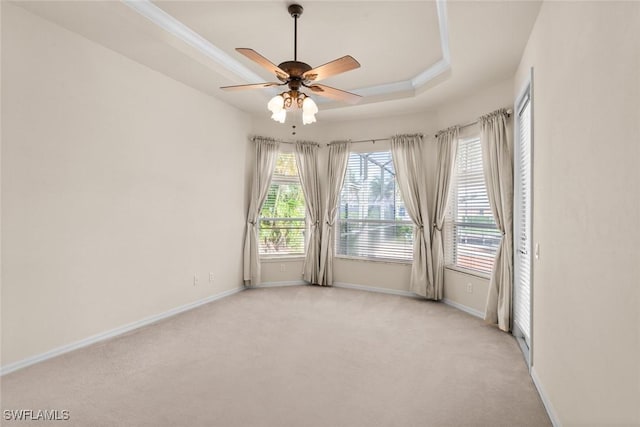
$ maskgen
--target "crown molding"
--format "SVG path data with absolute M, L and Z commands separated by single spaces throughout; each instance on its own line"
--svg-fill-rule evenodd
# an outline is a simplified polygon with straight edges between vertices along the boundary
M 262 82 L 263 78 L 255 73 L 183 23 L 157 6 L 150 0 L 120 0 L 126 5 L 161 28 L 197 50 L 240 79 L 248 84 Z M 412 78 L 407 80 L 358 88 L 350 91 L 362 96 L 370 101 L 396 99 L 416 96 L 420 89 L 445 72 L 451 69 L 449 43 L 449 36 L 446 0 L 437 0 L 435 3 L 437 11 L 442 58 L 438 61 Z M 272 96 L 270 90 L 268 96 Z

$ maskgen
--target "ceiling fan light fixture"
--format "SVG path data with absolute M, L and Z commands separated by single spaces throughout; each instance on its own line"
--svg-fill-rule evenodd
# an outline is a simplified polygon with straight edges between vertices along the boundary
M 274 120 L 280 123 L 285 123 L 286 117 L 286 110 L 284 109 L 281 110 L 273 113 L 271 117 Z
M 316 119 L 314 114 L 309 114 L 303 113 L 302 118 L 303 125 L 311 124 L 316 122 Z
M 284 103 L 285 101 L 283 96 L 281 95 L 276 95 L 268 102 L 267 107 L 274 115 L 284 109 Z
M 319 85 L 315 83 L 331 76 L 355 69 L 361 66 L 352 56 L 347 55 L 315 68 L 303 62 L 297 61 L 297 20 L 301 15 L 304 9 L 298 4 L 290 4 L 287 9 L 294 21 L 294 61 L 286 61 L 276 65 L 252 49 L 246 48 L 236 48 L 237 51 L 266 69 L 275 74 L 281 83 L 273 82 L 259 83 L 221 87 L 226 90 L 253 89 L 287 85 L 291 89 L 274 97 L 268 102 L 267 107 L 272 113 L 271 118 L 281 123 L 285 123 L 287 110 L 302 109 L 303 124 L 308 124 L 316 122 L 315 115 L 318 111 L 318 107 L 312 99 L 300 91 L 301 87 L 307 88 L 317 95 L 351 103 L 357 103 L 361 96 L 324 85 Z
M 307 96 L 306 96 L 302 103 L 302 108 L 303 112 L 302 119 L 304 125 L 309 124 L 316 122 L 315 114 L 319 111 L 317 106 L 313 99 Z
M 291 109 L 296 107 L 298 105 L 293 103 L 296 101 L 296 103 L 298 99 L 297 97 L 297 93 L 293 92 L 294 91 L 290 91 L 288 92 L 284 92 L 280 95 L 283 97 L 284 101 L 284 109 L 287 110 L 291 110 Z
M 307 96 L 305 96 L 305 97 L 302 104 L 303 113 L 306 114 L 314 114 L 318 113 L 319 110 L 316 104 L 313 100 L 313 99 Z
M 301 109 L 303 114 L 302 113 L 303 124 L 308 124 L 316 122 L 315 114 L 319 111 L 315 102 L 303 92 L 293 91 L 284 92 L 271 98 L 267 105 L 268 110 L 272 112 L 272 119 L 280 123 L 285 123 L 287 110 Z

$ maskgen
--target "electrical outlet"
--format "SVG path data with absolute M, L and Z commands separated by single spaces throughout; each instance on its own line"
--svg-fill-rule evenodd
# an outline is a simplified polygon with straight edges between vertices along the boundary
M 473 293 L 473 284 L 471 283 L 467 283 L 466 289 L 467 293 Z
M 280 272 L 285 272 L 286 270 L 286 264 L 280 264 Z
M 198 284 L 199 280 L 199 276 L 195 273 L 194 272 L 193 281 L 193 286 L 196 286 Z
M 209 283 L 211 283 L 212 284 L 214 280 L 213 273 L 214 272 L 209 272 Z

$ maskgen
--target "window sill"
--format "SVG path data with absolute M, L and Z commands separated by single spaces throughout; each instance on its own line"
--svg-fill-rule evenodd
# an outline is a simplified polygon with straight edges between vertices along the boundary
M 480 272 L 455 266 L 456 265 L 446 265 L 445 268 L 446 269 L 460 273 L 472 276 L 483 279 L 490 280 L 490 275 Z
M 280 262 L 287 262 L 304 261 L 306 256 L 302 255 L 284 255 L 282 256 L 264 256 L 260 257 L 260 261 L 263 262 L 271 263 Z
M 337 255 L 333 258 L 344 260 L 364 262 L 382 263 L 389 264 L 397 264 L 409 266 L 412 264 L 413 260 L 402 260 L 388 259 L 376 258 L 378 259 L 370 258 L 357 257 L 345 256 L 341 256 Z

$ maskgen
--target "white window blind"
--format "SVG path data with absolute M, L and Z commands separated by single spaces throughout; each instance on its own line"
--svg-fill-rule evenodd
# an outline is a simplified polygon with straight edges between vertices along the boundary
M 531 257 L 531 107 L 529 94 L 527 90 L 519 105 L 518 113 L 516 119 L 515 169 L 514 202 L 514 284 L 515 288 L 514 321 L 528 345 L 530 333 L 530 303 Z
M 413 224 L 407 213 L 396 183 L 395 172 L 390 151 L 365 153 L 350 153 L 344 183 L 341 193 L 339 215 L 336 230 L 336 255 L 340 256 L 372 259 L 411 260 L 413 256 Z
M 300 182 L 294 153 L 280 153 L 277 159 L 274 173 L 268 193 L 260 212 L 259 237 L 259 253 L 264 256 L 282 256 L 303 255 L 305 251 L 305 204 L 303 191 Z
M 447 264 L 463 269 L 474 271 L 487 275 L 491 273 L 496 252 L 502 236 L 501 232 L 497 229 L 489 203 L 483 172 L 481 145 L 478 138 L 459 140 L 455 167 L 453 185 L 445 229 L 447 252 Z

